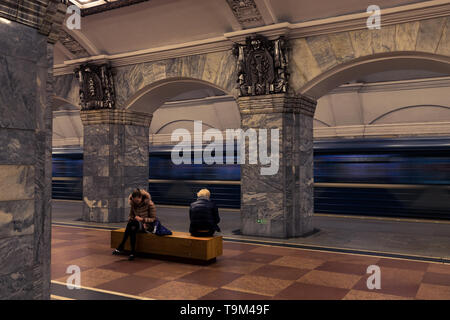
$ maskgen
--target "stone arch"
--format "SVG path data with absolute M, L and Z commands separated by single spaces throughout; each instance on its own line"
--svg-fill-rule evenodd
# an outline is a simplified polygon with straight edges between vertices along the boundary
M 386 118 L 389 116 L 413 109 L 424 109 L 429 110 L 427 111 L 433 110 L 437 111 L 442 110 L 446 111 L 447 114 L 450 115 L 450 108 L 449 106 L 437 105 L 430 104 L 428 105 L 413 105 L 400 107 L 393 110 L 391 110 L 380 115 L 375 118 L 368 123 L 368 125 L 370 125 L 375 124 L 381 120 Z M 447 119 L 437 119 L 433 121 L 439 120 L 444 121 Z M 441 116 L 443 115 L 439 115 L 437 116 Z
M 177 120 L 171 121 L 166 123 L 157 129 L 155 133 L 156 134 L 160 133 L 163 130 L 169 126 L 170 126 L 176 123 L 185 122 L 194 122 L 194 120 L 186 119 L 179 119 Z M 208 123 L 204 122 L 202 122 L 202 125 L 209 128 L 214 129 L 216 128 L 212 125 Z
M 126 66 L 116 67 L 114 79 L 115 80 L 116 102 L 118 108 L 125 108 L 129 107 L 129 102 L 152 85 L 156 85 L 162 81 L 170 81 L 173 79 L 189 79 L 198 81 L 220 89 L 236 97 L 237 97 L 236 80 L 236 60 L 231 50 L 188 56 Z
M 57 96 L 53 96 L 52 106 L 52 110 L 55 111 L 63 109 L 67 109 L 67 108 L 75 110 L 81 110 L 81 108 L 79 104 L 74 104 L 74 102 L 72 101 L 70 101 L 65 98 Z
M 54 98 L 57 103 L 64 101 L 69 104 L 81 109 L 80 105 L 79 90 L 80 90 L 79 83 L 75 76 L 72 74 L 66 74 L 68 75 L 54 76 L 54 91 L 55 95 Z
M 155 111 L 165 102 L 169 99 L 177 95 L 194 90 L 201 89 L 214 89 L 224 94 L 232 94 L 232 93 L 214 84 L 206 81 L 193 78 L 183 77 L 170 77 L 172 78 L 167 78 L 153 82 L 143 87 L 138 90 L 126 100 L 122 106 L 126 110 L 142 112 L 151 114 Z
M 419 64 L 428 70 L 450 73 L 450 17 L 444 17 L 391 25 L 383 26 L 378 30 L 365 29 L 353 31 L 348 31 L 325 35 L 321 35 L 292 40 L 291 67 L 291 87 L 295 93 L 308 95 L 316 99 L 347 80 L 353 80 L 355 74 L 366 74 L 374 70 L 408 68 Z M 353 78 L 349 78 L 353 73 Z
M 409 69 L 419 69 L 442 73 L 446 73 L 450 75 L 450 57 L 424 53 L 412 52 L 395 52 L 391 53 L 384 53 L 356 59 L 336 66 L 319 75 L 306 83 L 296 92 L 302 94 L 318 99 L 333 89 L 342 84 L 355 79 L 361 76 L 376 72 Z

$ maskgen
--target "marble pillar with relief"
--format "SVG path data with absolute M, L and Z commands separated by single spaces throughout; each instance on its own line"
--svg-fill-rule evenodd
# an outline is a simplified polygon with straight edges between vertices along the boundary
M 53 45 L 47 42 L 47 36 L 40 34 L 35 28 L 8 20 L 3 20 L 0 25 L 0 110 L 0 299 L 50 299 L 51 200 L 51 178 L 52 170 L 51 155 L 52 121 L 51 96 L 53 95 L 52 79 L 53 55 Z
M 261 175 L 261 168 L 265 165 L 257 164 L 249 164 L 247 159 L 245 164 L 241 164 L 241 233 L 245 235 L 284 238 L 303 236 L 310 234 L 313 230 L 312 220 L 313 210 L 313 116 L 317 102 L 306 97 L 291 96 L 287 94 L 273 94 L 267 95 L 240 97 L 238 101 L 241 114 L 241 127 L 244 131 L 250 128 L 257 129 L 268 129 L 268 137 L 270 136 L 270 129 L 279 129 L 279 170 L 273 175 Z M 257 150 L 248 150 L 249 144 L 246 140 L 246 152 L 257 152 Z M 270 137 L 267 144 L 269 149 Z
M 149 153 L 148 144 L 151 115 L 127 111 L 122 109 L 81 110 L 81 117 L 84 128 L 83 150 L 84 154 L 83 163 L 83 210 L 82 217 L 83 221 L 104 222 L 120 222 L 128 220 L 129 206 L 127 198 L 134 188 L 148 189 L 148 181 L 149 173 L 148 169 Z

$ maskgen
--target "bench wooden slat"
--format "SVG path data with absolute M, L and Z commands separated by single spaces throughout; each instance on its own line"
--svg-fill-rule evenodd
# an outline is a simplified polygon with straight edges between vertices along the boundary
M 179 232 L 173 232 L 173 235 L 163 236 L 159 236 L 149 233 L 138 233 L 136 241 L 136 252 L 148 253 L 152 254 L 172 256 L 207 261 L 215 258 L 223 254 L 222 243 L 222 236 L 204 237 L 192 237 L 189 233 Z M 117 248 L 123 238 L 125 228 L 114 230 L 111 231 L 111 248 Z M 129 239 L 125 245 L 125 250 L 131 250 Z

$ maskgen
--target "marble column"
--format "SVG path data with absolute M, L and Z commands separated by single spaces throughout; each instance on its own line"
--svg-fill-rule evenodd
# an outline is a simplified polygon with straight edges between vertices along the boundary
M 51 181 L 52 167 L 51 158 L 52 118 L 51 99 L 52 91 L 53 45 L 47 42 L 47 36 L 40 34 L 36 28 L 12 21 L 4 19 L 0 23 L 0 197 L 0 300 L 9 299 L 50 299 L 51 204 Z
M 249 164 L 248 158 L 241 166 L 241 233 L 245 235 L 284 238 L 303 236 L 310 234 L 313 230 L 312 220 L 313 210 L 313 118 L 316 102 L 306 97 L 291 96 L 287 94 L 274 94 L 257 96 L 239 97 L 238 102 L 241 114 L 241 128 L 245 131 L 250 128 L 259 129 L 279 129 L 279 169 L 274 175 L 261 175 L 261 168 L 268 165 L 254 164 Z M 270 134 L 268 130 L 268 147 L 270 150 Z M 250 143 L 246 139 L 246 153 Z M 257 152 L 256 149 L 249 152 Z
M 107 223 L 127 221 L 129 210 L 127 198 L 133 189 L 137 187 L 147 190 L 149 174 L 149 151 L 148 146 L 150 125 L 152 116 L 144 113 L 139 113 L 118 109 L 93 110 L 81 111 L 81 117 L 84 127 L 83 150 L 83 212 L 82 217 L 83 221 L 103 222 Z

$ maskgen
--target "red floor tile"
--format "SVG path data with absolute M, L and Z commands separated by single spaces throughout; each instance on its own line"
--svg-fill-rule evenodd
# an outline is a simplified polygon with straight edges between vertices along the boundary
M 225 289 L 220 288 L 200 298 L 199 300 L 267 300 L 271 298 L 266 296 L 261 295 L 251 294 L 237 291 Z
M 382 258 L 378 261 L 377 265 L 381 267 L 386 267 L 400 269 L 409 269 L 413 270 L 426 271 L 428 268 L 429 264 L 425 262 L 414 261 L 395 259 L 390 259 Z
M 162 285 L 168 282 L 167 280 L 145 277 L 138 276 L 134 275 L 130 275 L 125 277 L 115 280 L 96 286 L 97 288 L 105 290 L 124 293 L 126 294 L 137 295 L 144 292 Z
M 309 269 L 302 269 L 289 267 L 270 265 L 265 265 L 250 273 L 250 274 L 286 280 L 297 280 L 310 271 Z
M 366 275 L 352 288 L 354 289 L 392 295 L 407 297 L 415 297 L 423 278 L 424 272 L 415 270 L 387 268 L 385 267 L 381 267 L 381 289 L 368 289 L 367 280 L 370 275 Z
M 68 267 L 70 266 L 69 264 L 59 263 L 52 263 L 51 266 L 51 280 L 61 278 L 66 276 L 67 278 L 70 277 L 71 274 L 69 274 L 66 272 Z M 80 266 L 81 273 L 82 272 L 87 270 L 91 268 L 89 268 Z
M 335 261 L 327 261 L 320 266 L 316 268 L 316 270 L 327 271 L 341 273 L 360 275 L 365 275 L 367 272 L 367 267 L 370 265 L 347 263 Z
M 128 261 L 127 256 L 118 256 L 116 261 L 109 264 L 102 265 L 101 268 L 119 272 L 127 273 L 131 274 L 139 272 L 143 270 L 162 263 L 163 262 L 159 260 L 145 259 L 137 258 L 133 261 Z
M 259 246 L 254 245 L 236 242 L 223 241 L 223 248 L 235 250 L 245 251 L 249 251 L 258 247 Z
M 239 274 L 227 272 L 204 269 L 202 269 L 189 274 L 177 279 L 176 281 L 193 283 L 207 286 L 216 287 L 220 287 L 225 285 L 242 276 Z
M 286 255 L 295 255 L 304 250 L 297 249 L 293 248 L 278 247 L 272 246 L 257 246 L 249 251 L 252 253 L 268 254 L 275 255 L 283 256 Z
M 239 255 L 233 256 L 228 259 L 248 262 L 263 263 L 269 263 L 275 260 L 280 258 L 280 256 L 278 255 L 264 254 L 248 252 L 246 252 Z
M 435 273 L 431 272 L 427 272 L 424 276 L 422 282 L 425 283 L 446 286 L 450 287 L 450 274 Z
M 296 300 L 339 300 L 344 298 L 349 291 L 348 289 L 335 288 L 315 285 L 300 283 L 296 282 L 276 295 L 273 299 Z

